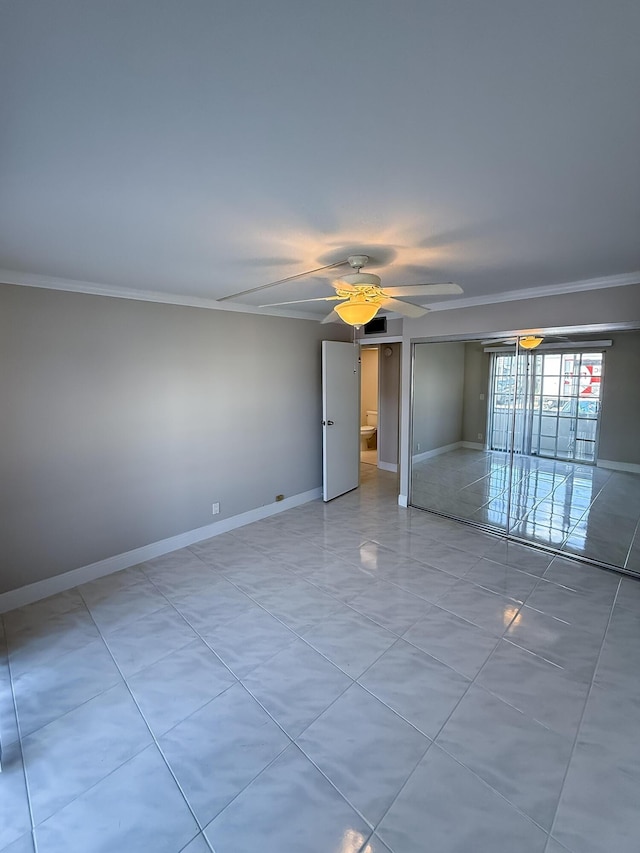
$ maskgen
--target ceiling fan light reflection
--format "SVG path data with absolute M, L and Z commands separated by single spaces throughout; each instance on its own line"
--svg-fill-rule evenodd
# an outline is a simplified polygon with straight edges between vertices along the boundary
M 526 336 L 519 339 L 519 346 L 527 350 L 535 349 L 537 347 L 542 343 L 543 339 L 542 337 L 532 336 Z
M 359 326 L 364 325 L 370 321 L 375 315 L 379 309 L 379 305 L 372 302 L 358 301 L 350 300 L 335 306 L 335 311 L 344 322 L 353 326 Z

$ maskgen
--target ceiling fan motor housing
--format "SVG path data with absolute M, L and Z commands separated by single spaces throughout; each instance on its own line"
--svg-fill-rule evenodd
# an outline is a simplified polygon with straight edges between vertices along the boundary
M 365 255 L 350 255 L 347 259 L 350 266 L 354 269 L 359 270 L 369 262 L 369 256 Z
M 340 281 L 353 287 L 380 287 L 381 281 L 380 277 L 374 274 L 359 273 L 357 273 L 341 276 Z

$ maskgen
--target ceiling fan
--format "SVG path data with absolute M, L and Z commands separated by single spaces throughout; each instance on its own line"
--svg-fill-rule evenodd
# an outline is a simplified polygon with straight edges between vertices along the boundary
M 434 296 L 458 294 L 464 292 L 459 285 L 452 283 L 422 284 L 382 288 L 380 276 L 360 272 L 369 260 L 368 255 L 349 255 L 346 260 L 225 297 L 217 301 L 223 301 L 252 293 L 322 271 L 343 266 L 348 264 L 355 272 L 344 275 L 332 282 L 335 294 L 331 296 L 266 304 L 259 307 L 273 307 L 311 302 L 338 302 L 333 310 L 321 322 L 335 322 L 339 319 L 350 325 L 357 327 L 368 323 L 381 308 L 396 312 L 404 316 L 413 318 L 423 316 L 430 309 L 395 298 L 402 296 Z
M 488 339 L 480 342 L 482 346 L 501 345 L 515 345 L 517 340 L 520 347 L 526 350 L 531 350 L 537 348 L 543 341 L 550 342 L 562 342 L 571 340 L 568 337 L 555 335 L 530 334 L 517 337 L 512 337 L 500 339 Z

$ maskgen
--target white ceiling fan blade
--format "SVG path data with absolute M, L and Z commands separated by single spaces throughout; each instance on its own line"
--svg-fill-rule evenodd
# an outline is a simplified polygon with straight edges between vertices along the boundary
M 427 313 L 429 309 L 422 306 L 418 306 L 399 300 L 391 298 L 383 298 L 381 302 L 381 307 L 387 310 L 396 312 L 404 316 L 412 318 L 420 317 Z
M 480 342 L 481 346 L 487 346 L 494 345 L 492 346 L 515 344 L 516 338 L 512 337 L 506 339 L 496 338 L 484 340 Z
M 277 285 L 312 275 L 318 272 L 335 268 L 348 264 L 348 260 L 346 259 L 339 262 L 327 265 L 290 276 L 284 278 L 270 283 L 252 288 L 222 297 L 217 299 L 217 301 L 224 301 L 234 299 L 240 296 L 248 295 Z
M 406 297 L 427 295 L 431 296 L 450 295 L 463 293 L 463 289 L 457 284 L 449 282 L 443 283 L 409 285 L 394 287 L 383 287 L 384 292 L 393 297 Z
M 321 324 L 325 324 L 334 322 L 339 323 L 337 322 L 342 322 L 335 309 L 321 320 Z
M 336 296 L 332 296 L 289 301 L 274 303 L 270 303 L 258 306 L 258 307 L 263 308 L 275 307 L 279 306 L 322 301 L 334 301 L 344 299 L 345 297 Z
M 356 292 L 357 288 L 347 282 L 346 282 L 341 279 L 337 279 L 333 281 L 332 280 L 331 284 L 334 289 L 340 289 L 340 290 Z

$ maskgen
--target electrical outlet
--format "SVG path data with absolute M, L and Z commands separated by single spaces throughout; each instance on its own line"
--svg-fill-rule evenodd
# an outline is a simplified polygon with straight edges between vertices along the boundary
M 482 401 L 484 401 L 485 397 L 485 395 L 486 394 L 482 393 L 479 395 L 479 399 Z
M 420 443 L 417 443 L 417 448 L 416 446 L 417 451 L 420 451 L 421 446 Z
M 477 436 L 477 437 L 480 442 L 483 438 L 483 434 L 482 433 L 478 433 Z
M 219 502 L 216 502 L 212 504 L 212 514 L 215 515 L 220 513 L 220 506 Z

